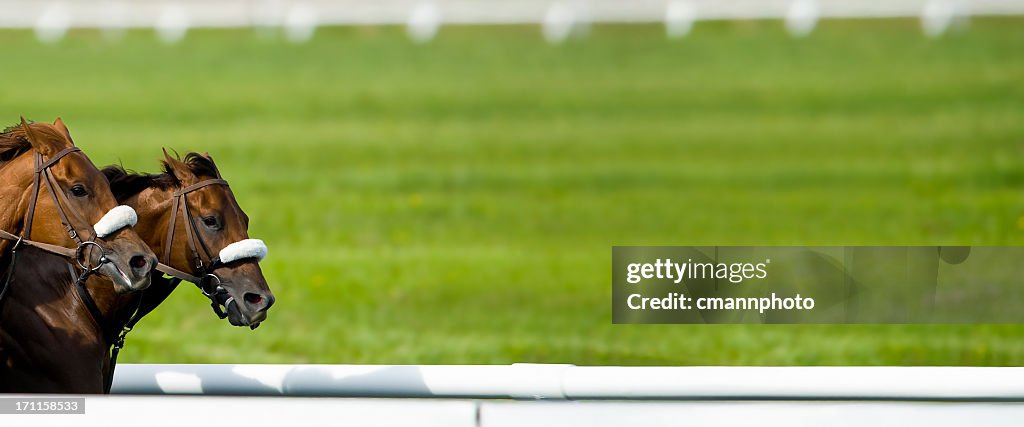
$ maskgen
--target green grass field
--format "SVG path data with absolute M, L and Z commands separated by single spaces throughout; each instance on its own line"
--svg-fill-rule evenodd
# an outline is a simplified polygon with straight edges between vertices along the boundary
M 807 39 L 791 40 L 778 22 L 700 23 L 686 40 L 666 41 L 661 26 L 597 26 L 588 38 L 547 46 L 536 27 L 446 27 L 432 44 L 414 45 L 400 28 L 321 29 L 311 44 L 293 45 L 244 31 L 195 31 L 181 45 L 161 46 L 149 32 L 132 32 L 119 42 L 106 42 L 96 32 L 73 32 L 60 45 L 40 45 L 28 31 L 0 31 L 3 55 L 0 119 L 13 124 L 20 115 L 40 121 L 63 116 L 76 140 L 98 165 L 119 162 L 130 168 L 155 172 L 161 147 L 211 152 L 253 221 L 251 233 L 272 247 L 264 269 L 278 300 L 267 322 L 254 332 L 216 320 L 199 291 L 184 286 L 132 333 L 120 361 L 160 363 L 487 363 L 839 365 L 1024 365 L 1024 326 L 805 326 L 611 325 L 611 245 L 1024 244 L 1024 19 L 974 19 L 970 28 L 933 41 L 922 37 L 916 20 L 826 21 Z

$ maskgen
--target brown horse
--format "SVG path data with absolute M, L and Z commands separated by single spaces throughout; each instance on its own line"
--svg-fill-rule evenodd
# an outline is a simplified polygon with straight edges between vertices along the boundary
M 4 269 L 0 276 L 1 295 L 0 302 L 0 390 L 6 390 L 22 381 L 45 377 L 47 367 L 67 357 L 62 351 L 66 346 L 87 338 L 74 333 L 75 326 L 87 320 L 67 302 L 71 289 L 63 281 L 53 280 L 42 270 L 59 269 L 66 275 L 81 272 L 98 273 L 107 277 L 108 292 L 121 293 L 146 289 L 151 283 L 150 273 L 157 262 L 156 256 L 130 227 L 135 221 L 135 212 L 128 207 L 118 206 L 105 177 L 73 143 L 65 125 L 59 118 L 53 125 L 36 123 L 9 128 L 0 134 L 0 260 Z M 20 257 L 30 258 L 38 254 L 45 254 L 53 261 L 38 263 Z M 65 372 L 65 376 L 76 377 L 78 372 Z M 38 352 L 43 348 L 51 349 L 45 353 Z
M 168 155 L 165 150 L 163 164 L 164 173 L 155 175 L 129 173 L 118 167 L 108 167 L 104 170 L 119 201 L 133 207 L 139 212 L 140 220 L 137 231 L 147 243 L 161 254 L 160 272 L 194 283 L 213 301 L 214 311 L 236 326 L 249 326 L 253 329 L 266 318 L 268 310 L 275 301 L 258 263 L 267 253 L 262 241 L 248 238 L 249 217 L 243 212 L 229 187 L 209 154 L 188 153 L 182 161 Z M 226 313 L 220 313 L 219 305 L 226 307 Z
M 142 293 L 122 295 L 113 292 L 108 281 L 93 276 L 75 292 L 66 296 L 68 306 L 75 306 L 76 314 L 87 318 L 75 325 L 77 336 L 89 337 L 59 348 L 40 349 L 41 353 L 60 351 L 66 356 L 50 367 L 49 372 L 79 372 L 75 377 L 60 376 L 20 383 L 10 389 L 22 392 L 39 392 L 43 391 L 97 393 L 108 392 L 117 354 L 123 344 L 125 336 L 138 321 L 166 299 L 182 278 L 195 283 L 212 301 L 215 312 L 222 314 L 222 305 L 232 325 L 255 328 L 263 320 L 274 299 L 257 263 L 264 253 L 241 256 L 229 248 L 263 246 L 248 242 L 248 221 L 210 156 L 189 153 L 182 162 L 165 154 L 163 175 L 132 174 L 118 167 L 108 167 L 103 170 L 117 199 L 137 209 L 140 218 L 136 229 L 153 250 L 166 255 L 160 269 L 177 277 L 168 279 L 158 272 L 153 274 L 153 285 Z M 40 269 L 30 274 L 45 275 L 49 281 L 64 283 L 66 287 L 73 288 L 77 285 L 74 274 L 60 268 Z M 32 253 L 36 265 L 55 265 L 52 254 Z M 210 255 L 210 249 L 217 251 L 215 256 Z

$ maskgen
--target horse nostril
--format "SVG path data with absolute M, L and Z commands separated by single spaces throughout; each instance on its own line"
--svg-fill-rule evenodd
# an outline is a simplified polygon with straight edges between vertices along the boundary
M 145 256 L 138 255 L 131 258 L 129 263 L 132 268 L 139 269 L 145 268 L 149 263 L 148 259 Z
M 264 299 L 261 295 L 253 293 L 246 293 L 244 298 L 247 303 L 257 307 L 261 306 L 264 300 Z

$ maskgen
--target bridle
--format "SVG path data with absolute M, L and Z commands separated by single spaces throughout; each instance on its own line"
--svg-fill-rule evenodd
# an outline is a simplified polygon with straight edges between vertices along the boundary
M 88 226 L 79 231 L 71 221 L 66 208 L 70 203 L 63 191 L 57 191 L 60 187 L 50 168 L 72 152 L 86 156 L 79 148 L 72 146 L 62 150 L 45 161 L 38 151 L 34 152 L 35 163 L 32 196 L 27 213 L 25 224 L 21 235 L 16 235 L 0 229 L 0 239 L 14 242 L 11 251 L 11 259 L 3 285 L 0 289 L 0 308 L 13 278 L 18 256 L 18 250 L 23 245 L 34 247 L 45 252 L 61 256 L 70 260 L 81 270 L 80 281 L 99 270 L 105 264 L 110 262 L 106 256 L 107 250 L 95 241 L 97 234 L 93 227 Z M 69 237 L 75 242 L 76 247 L 72 248 L 31 240 L 32 226 L 43 180 L 46 182 L 62 224 Z M 100 251 L 101 256 L 95 266 L 90 266 L 88 254 L 90 248 Z M 73 211 L 75 217 L 84 222 L 86 222 Z
M 219 178 L 203 181 L 178 190 L 174 192 L 169 223 L 161 261 L 155 269 L 174 278 L 176 284 L 181 281 L 187 281 L 196 285 L 200 290 L 211 302 L 211 306 L 215 314 L 222 320 L 228 315 L 221 307 L 228 309 L 230 305 L 236 303 L 233 298 L 223 286 L 224 282 L 214 271 L 224 265 L 219 256 L 212 256 L 208 247 L 199 235 L 194 224 L 194 217 L 188 204 L 188 194 L 209 186 L 216 185 L 230 186 L 227 181 Z M 196 273 L 195 275 L 174 268 L 170 266 L 177 219 L 179 210 L 183 219 L 186 240 L 189 251 L 189 260 Z

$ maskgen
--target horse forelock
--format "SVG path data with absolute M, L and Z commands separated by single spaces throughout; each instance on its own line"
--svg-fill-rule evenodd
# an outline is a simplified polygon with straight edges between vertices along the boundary
M 173 179 L 177 180 L 176 169 L 183 167 L 189 173 L 199 179 L 211 179 L 220 178 L 219 170 L 214 161 L 209 157 L 196 152 L 189 152 L 185 155 L 184 160 L 174 160 L 173 162 L 166 160 L 162 161 L 161 164 L 163 173 L 169 176 Z M 180 181 L 178 186 L 184 186 Z

